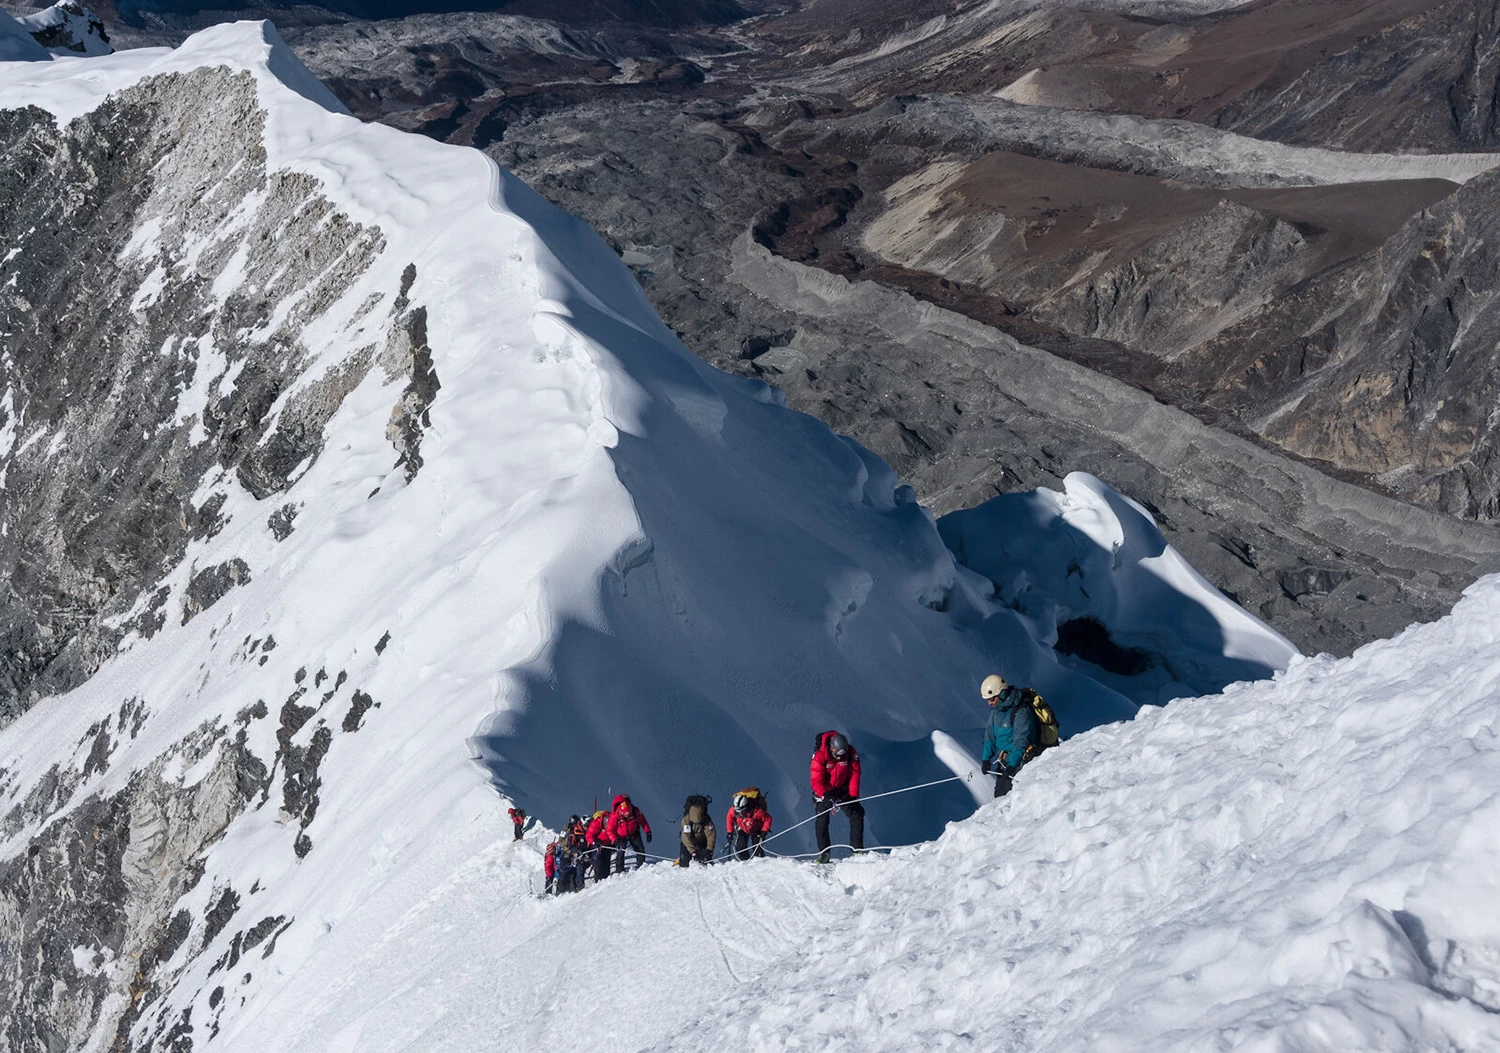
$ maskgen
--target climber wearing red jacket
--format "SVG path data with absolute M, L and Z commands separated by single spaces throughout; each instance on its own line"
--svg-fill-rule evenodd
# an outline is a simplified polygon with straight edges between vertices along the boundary
M 523 831 L 527 818 L 526 812 L 521 807 L 513 807 L 508 810 L 509 816 L 513 823 L 514 827 L 514 841 L 521 841 L 523 838 Z
M 816 809 L 815 832 L 819 850 L 817 862 L 828 863 L 830 856 L 830 814 L 836 807 L 848 816 L 850 832 L 849 844 L 855 852 L 863 852 L 863 834 L 864 808 L 858 801 L 860 785 L 860 759 L 844 735 L 836 731 L 825 731 L 816 738 L 816 750 L 810 762 L 810 781 Z
M 607 831 L 611 812 L 599 810 L 593 814 L 586 827 L 585 844 L 591 858 L 595 882 L 605 879 L 609 873 L 613 842 Z
M 740 860 L 747 860 L 753 855 L 762 858 L 765 854 L 763 843 L 772 826 L 772 818 L 768 810 L 766 797 L 757 787 L 750 787 L 737 792 L 726 816 L 724 825 L 727 850 Z
M 652 836 L 649 824 L 641 810 L 632 803 L 628 795 L 620 794 L 614 798 L 606 832 L 615 849 L 614 861 L 616 874 L 624 871 L 625 848 L 627 843 L 636 851 L 637 869 L 645 864 L 645 852 L 641 837 L 643 832 L 647 843 L 651 842 Z

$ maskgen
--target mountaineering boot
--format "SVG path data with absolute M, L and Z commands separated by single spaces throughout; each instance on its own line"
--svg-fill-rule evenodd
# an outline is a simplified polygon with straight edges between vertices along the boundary
M 821 850 L 815 860 L 815 864 L 828 864 L 830 861 L 830 849 L 826 849 Z

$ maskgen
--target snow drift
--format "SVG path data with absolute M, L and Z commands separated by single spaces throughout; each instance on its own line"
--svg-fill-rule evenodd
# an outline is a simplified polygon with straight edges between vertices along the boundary
M 624 268 L 598 239 L 478 154 L 355 122 L 263 23 L 205 30 L 178 49 L 0 66 L 0 104 L 46 110 L 60 128 L 98 139 L 129 132 L 129 116 L 165 106 L 184 143 L 125 193 L 133 229 L 119 232 L 113 295 L 137 332 L 176 322 L 187 301 L 194 328 L 168 334 L 159 354 L 171 364 L 159 419 L 129 420 L 129 432 L 171 436 L 171 455 L 193 471 L 192 513 L 207 524 L 131 608 L 110 616 L 119 648 L 81 687 L 35 705 L 0 734 L 0 867 L 31 904 L 56 902 L 63 919 L 0 898 L 0 940 L 74 948 L 36 961 L 11 954 L 8 978 L 45 1022 L 34 1033 L 77 1045 L 287 1044 L 295 1023 L 384 990 L 360 955 L 385 955 L 385 979 L 476 994 L 495 964 L 430 948 L 468 909 L 536 911 L 514 899 L 537 867 L 534 853 L 492 854 L 505 806 L 488 782 L 550 822 L 623 788 L 668 832 L 682 795 L 761 784 L 783 818 L 806 813 L 806 762 L 816 730 L 843 727 L 865 756 L 867 794 L 944 773 L 929 744 L 935 728 L 975 738 L 978 680 L 995 669 L 1031 679 L 1073 733 L 1135 713 L 1126 696 L 1058 660 L 1037 622 L 994 601 L 992 581 L 956 564 L 929 515 L 874 455 L 782 405 L 775 390 L 715 373 L 674 340 Z M 11 384 L 2 454 L 36 478 L 82 450 L 110 447 L 96 414 L 47 417 Z M 890 843 L 931 835 L 972 805 L 951 785 L 871 812 L 870 837 Z M 300 1033 L 323 1048 L 372 1048 L 360 1025 L 335 1037 L 322 1023 Z M 225 407 L 271 372 L 279 378 L 242 426 Z M 97 848 L 72 891 L 60 862 L 92 832 Z M 41 265 L 27 240 L 3 255 L 12 276 Z M 1185 571 L 1163 586 L 1187 607 L 1203 599 Z M 59 1009 L 48 990 L 97 990 L 97 1002 Z M 149 382 L 120 375 L 101 381 L 122 399 Z M 1285 657 L 1262 626 L 1257 657 L 1272 665 Z M 1106 557 L 1086 571 L 1109 579 L 1118 568 Z

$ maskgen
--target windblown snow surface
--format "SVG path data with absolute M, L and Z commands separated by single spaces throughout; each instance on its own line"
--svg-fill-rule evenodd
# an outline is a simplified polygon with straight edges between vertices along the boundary
M 877 457 L 784 406 L 771 388 L 715 373 L 675 341 L 607 247 L 479 154 L 355 122 L 262 23 L 201 32 L 178 49 L 0 66 L 0 106 L 38 105 L 66 122 L 148 78 L 220 66 L 249 73 L 265 113 L 266 168 L 309 175 L 352 221 L 381 231 L 379 259 L 336 301 L 309 312 L 300 385 L 329 374 L 384 337 L 380 301 L 424 305 L 438 390 L 413 477 L 397 466 L 387 430 L 405 378 L 374 370 L 348 394 L 287 494 L 259 503 L 228 472 L 202 485 L 225 519 L 163 582 L 178 613 L 193 570 L 241 559 L 250 577 L 197 617 L 173 618 L 150 640 L 133 636 L 82 688 L 42 702 L 0 732 L 0 816 L 37 796 L 59 769 L 81 773 L 48 822 L 167 758 L 166 777 L 190 787 L 213 771 L 215 754 L 173 765 L 188 734 L 210 729 L 264 759 L 315 754 L 315 808 L 293 817 L 264 799 L 231 821 L 179 903 L 192 927 L 154 974 L 157 996 L 131 1025 L 136 1045 L 173 1024 L 174 1047 L 308 1051 L 725 1048 L 1479 1048 L 1496 1037 L 1500 956 L 1487 907 L 1495 872 L 1494 649 L 1500 586 L 1485 582 L 1452 619 L 1338 662 L 1304 659 L 1174 561 L 1145 514 L 1086 476 L 1028 505 L 1036 543 L 985 557 L 984 576 L 957 563 L 928 515 Z M 784 830 L 808 815 L 806 765 L 815 731 L 843 727 L 864 755 L 866 797 L 947 775 L 931 744 L 943 732 L 978 747 L 977 682 L 994 669 L 1031 681 L 1051 699 L 1073 739 L 1026 771 L 1014 796 L 950 827 L 934 844 L 818 868 L 781 858 L 683 873 L 660 865 L 562 900 L 539 900 L 541 830 L 512 846 L 503 811 L 512 798 L 550 825 L 618 789 L 632 792 L 670 853 L 682 795 L 762 785 Z M 1065 534 L 1089 592 L 1119 600 L 1088 609 L 1124 633 L 1146 615 L 1125 594 L 1152 578 L 1152 601 L 1182 620 L 1208 619 L 1214 649 L 1281 679 L 1147 710 L 1054 653 L 1052 611 L 1077 613 L 1076 584 L 1050 566 Z M 872 842 L 917 842 L 972 811 L 971 787 L 952 783 L 869 802 Z M 158 253 L 159 281 L 193 278 L 231 288 L 237 255 L 200 242 L 185 258 Z M 113 976 L 123 1012 L 139 963 L 80 946 L 73 957 Z M 285 499 L 300 508 L 291 534 L 273 533 L 267 516 Z M 162 214 L 130 243 L 145 254 L 175 219 Z M 0 860 L 24 851 L 33 827 L 8 831 Z M 234 923 L 204 921 L 233 891 Z M 235 243 L 235 214 L 207 239 Z M 249 926 L 272 939 L 240 955 Z M 773 847 L 805 849 L 806 825 Z M 315 713 L 277 731 L 297 702 Z M 137 829 L 141 852 L 169 832 Z

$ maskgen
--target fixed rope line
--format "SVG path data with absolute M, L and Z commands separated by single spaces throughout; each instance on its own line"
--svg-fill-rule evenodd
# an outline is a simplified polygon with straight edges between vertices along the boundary
M 881 798 L 956 781 L 963 781 L 963 776 L 952 776 L 947 778 L 896 789 L 867 797 L 857 798 L 852 803 L 863 803 Z M 823 813 L 815 811 L 814 815 L 782 830 L 768 836 L 761 844 L 763 845 L 783 835 L 814 821 Z

